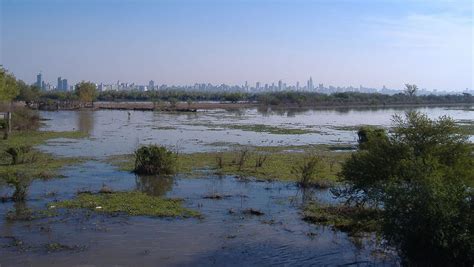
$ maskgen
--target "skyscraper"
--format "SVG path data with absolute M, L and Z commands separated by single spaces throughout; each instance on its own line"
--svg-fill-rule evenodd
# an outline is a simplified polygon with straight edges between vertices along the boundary
M 307 89 L 309 90 L 313 90 L 314 88 L 314 86 L 313 81 L 311 76 L 307 83 Z
M 278 89 L 280 92 L 283 88 L 283 85 L 282 80 L 279 80 L 278 83 Z
M 42 89 L 42 75 L 40 72 L 37 76 L 36 82 L 36 86 L 40 89 Z
M 62 90 L 62 79 L 63 78 L 59 77 L 57 79 L 57 85 L 56 89 L 58 90 Z
M 63 91 L 67 91 L 68 89 L 68 83 L 67 79 L 63 79 L 62 82 L 62 89 Z
M 155 84 L 153 80 L 150 80 L 148 85 L 148 89 L 150 90 L 154 90 Z

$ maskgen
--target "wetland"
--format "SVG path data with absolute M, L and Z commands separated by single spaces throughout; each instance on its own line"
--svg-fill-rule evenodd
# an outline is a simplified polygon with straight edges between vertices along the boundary
M 2 151 L 11 146 L 25 145 L 32 146 L 24 163 L 13 165 L 2 161 L 1 172 L 31 176 L 24 201 L 12 201 L 16 189 L 6 182 L 0 182 L 0 235 L 1 265 L 9 266 L 120 265 L 240 265 L 400 265 L 400 260 L 395 250 L 374 234 L 377 227 L 377 211 L 368 210 L 358 213 L 354 222 L 353 210 L 333 207 L 341 204 L 330 188 L 338 188 L 341 165 L 357 148 L 357 130 L 362 126 L 375 126 L 390 130 L 392 115 L 404 113 L 407 109 L 373 109 L 279 110 L 249 108 L 229 110 L 216 109 L 185 113 L 150 111 L 94 110 L 40 112 L 43 124 L 39 131 L 14 132 L 8 140 L 1 141 Z M 133 173 L 134 151 L 141 146 L 153 144 L 164 146 L 177 155 L 176 173 L 172 175 L 137 175 Z M 432 118 L 449 115 L 470 134 L 469 141 L 473 141 L 473 112 L 471 106 L 464 108 L 442 107 L 414 108 Z M 318 158 L 318 171 L 311 186 L 303 187 L 299 185 L 303 163 Z M 335 216 L 336 211 L 345 216 Z

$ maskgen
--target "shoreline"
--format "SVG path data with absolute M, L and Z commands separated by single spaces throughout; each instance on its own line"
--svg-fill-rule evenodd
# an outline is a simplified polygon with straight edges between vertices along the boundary
M 392 108 L 419 107 L 452 107 L 473 106 L 474 103 L 415 103 L 393 104 L 378 105 L 364 104 L 331 105 L 314 105 L 308 106 L 286 105 L 264 105 L 254 102 L 224 103 L 226 102 L 197 102 L 189 104 L 184 102 L 180 102 L 173 106 L 168 103 L 162 103 L 155 105 L 151 102 L 108 102 L 102 101 L 100 102 L 95 102 L 93 109 L 125 110 L 162 111 L 191 112 L 195 112 L 199 110 L 226 109 L 264 108 L 276 110 L 295 109 L 307 109 L 311 110 L 330 109 L 363 108 L 377 108 L 375 109 Z

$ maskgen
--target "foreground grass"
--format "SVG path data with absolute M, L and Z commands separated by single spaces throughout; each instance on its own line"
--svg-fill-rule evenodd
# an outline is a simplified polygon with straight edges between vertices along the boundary
M 334 206 L 322 205 L 318 203 L 313 203 L 306 206 L 303 213 L 303 219 L 308 222 L 331 227 L 333 230 L 337 230 L 348 233 L 350 235 L 358 235 L 364 233 L 380 232 L 381 214 L 380 210 L 340 205 Z
M 58 208 L 81 209 L 87 209 L 103 213 L 122 213 L 133 216 L 171 217 L 199 217 L 199 212 L 182 207 L 182 200 L 178 199 L 167 199 L 150 196 L 144 193 L 136 191 L 132 192 L 118 192 L 97 194 L 85 193 L 78 194 L 76 198 L 72 200 L 66 200 L 59 202 L 50 203 L 49 205 L 50 209 L 54 206 Z
M 246 148 L 240 147 L 233 151 L 215 152 L 203 152 L 178 155 L 178 173 L 190 175 L 194 175 L 202 170 L 213 171 L 217 174 L 228 175 L 235 175 L 253 177 L 266 180 L 296 181 L 300 178 L 294 173 L 294 168 L 300 164 L 310 155 L 317 155 L 323 159 L 316 175 L 316 179 L 333 183 L 337 181 L 337 174 L 341 168 L 341 163 L 350 156 L 350 152 L 337 152 L 330 150 L 334 147 L 323 145 L 317 146 L 271 147 L 254 147 Z M 133 155 L 123 155 L 109 158 L 109 162 L 117 166 L 122 170 L 127 171 L 132 171 L 134 167 L 134 159 Z M 249 149 L 244 162 L 241 168 L 238 163 L 243 149 Z M 260 167 L 257 166 L 257 160 L 267 157 Z
M 47 153 L 42 152 L 37 149 L 33 148 L 29 152 L 24 155 L 22 155 L 23 161 L 15 165 L 11 165 L 11 159 L 5 151 L 10 147 L 29 146 L 35 146 L 45 143 L 47 140 L 57 138 L 82 138 L 86 136 L 83 132 L 53 132 L 31 131 L 25 131 L 23 132 L 13 132 L 7 140 L 0 140 L 0 181 L 8 175 L 11 174 L 18 174 L 29 179 L 33 179 L 40 178 L 44 179 L 57 176 L 57 170 L 67 165 L 77 163 L 80 159 L 76 158 L 54 157 Z

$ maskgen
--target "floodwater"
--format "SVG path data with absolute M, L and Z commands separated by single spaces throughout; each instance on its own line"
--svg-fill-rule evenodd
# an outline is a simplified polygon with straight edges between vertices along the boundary
M 61 172 L 65 178 L 32 182 L 27 201 L 23 206 L 10 202 L 0 203 L 0 266 L 7 266 L 179 266 L 190 266 L 311 265 L 399 265 L 398 257 L 371 237 L 352 238 L 343 233 L 304 222 L 301 218 L 301 206 L 308 200 L 335 202 L 328 190 L 301 191 L 291 182 L 266 182 L 229 176 L 216 176 L 202 169 L 196 177 L 140 177 L 121 171 L 101 160 L 108 156 L 129 153 L 140 144 L 156 143 L 173 147 L 185 153 L 224 149 L 233 144 L 267 145 L 354 144 L 356 135 L 350 127 L 365 124 L 389 127 L 392 114 L 404 112 L 401 110 L 327 110 L 292 112 L 285 111 L 277 112 L 248 109 L 239 111 L 212 110 L 186 114 L 139 112 L 116 111 L 44 112 L 40 115 L 47 119 L 43 130 L 79 130 L 89 133 L 89 138 L 78 140 L 59 139 L 51 141 L 40 148 L 60 156 L 83 156 L 91 159 L 86 162 L 65 168 Z M 186 207 L 197 210 L 204 216 L 200 219 L 192 218 L 183 219 L 117 216 L 102 215 L 84 211 L 61 211 L 59 216 L 31 221 L 8 221 L 3 219 L 8 211 L 18 211 L 25 208 L 43 209 L 48 202 L 73 198 L 79 190 L 97 191 L 104 185 L 115 190 L 140 190 L 152 195 L 183 198 Z M 299 135 L 284 135 L 231 129 L 227 126 L 245 124 L 263 124 L 276 127 L 314 129 L 318 132 Z M 458 120 L 472 120 L 472 110 L 432 108 L 420 110 L 434 117 L 447 114 Z M 47 245 L 56 243 L 62 244 L 69 248 L 51 252 Z M 264 212 L 262 216 L 246 215 L 243 211 L 251 208 Z M 223 199 L 208 199 L 204 197 L 214 194 L 224 195 Z M 9 188 L 0 188 L 0 195 L 12 193 Z
M 91 139 L 83 140 L 54 140 L 42 149 L 56 154 L 70 156 L 103 157 L 131 153 L 141 144 L 155 143 L 179 150 L 184 153 L 223 150 L 234 144 L 260 146 L 290 146 L 314 144 L 355 144 L 357 139 L 355 127 L 361 125 L 375 125 L 389 128 L 393 114 L 403 114 L 407 109 L 357 109 L 335 110 L 306 110 L 274 111 L 251 109 L 241 110 L 213 110 L 199 111 L 195 113 L 169 113 L 145 111 L 123 111 L 119 110 L 42 112 L 42 117 L 51 120 L 46 122 L 45 130 L 62 131 L 79 130 L 90 134 Z M 440 108 L 417 108 L 433 119 L 443 115 L 448 115 L 458 121 L 474 120 L 472 108 L 458 109 Z M 313 132 L 305 134 L 275 134 L 242 130 L 230 126 L 248 126 L 263 125 L 287 129 L 303 129 Z

